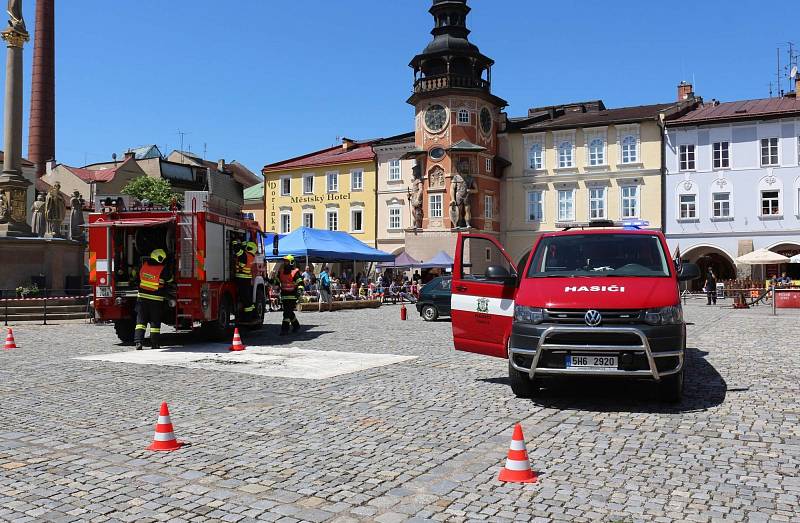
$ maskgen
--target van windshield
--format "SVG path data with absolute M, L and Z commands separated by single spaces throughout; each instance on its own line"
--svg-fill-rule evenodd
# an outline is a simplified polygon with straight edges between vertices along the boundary
M 541 240 L 534 254 L 527 276 L 530 278 L 553 277 L 666 277 L 670 275 L 668 263 L 659 237 L 655 235 L 627 234 L 579 234 L 547 237 Z

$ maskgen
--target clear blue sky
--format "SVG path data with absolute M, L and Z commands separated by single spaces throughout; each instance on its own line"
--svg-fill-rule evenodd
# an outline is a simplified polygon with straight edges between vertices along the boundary
M 406 64 L 430 41 L 430 0 L 215 0 L 56 0 L 57 160 L 74 165 L 103 161 L 131 146 L 156 143 L 166 152 L 179 146 L 178 128 L 187 133 L 184 147 L 201 154 L 206 143 L 208 159 L 240 160 L 257 173 L 264 164 L 332 145 L 338 136 L 365 138 L 393 135 L 413 130 L 413 109 L 405 103 L 411 89 L 412 71 Z M 800 2 L 780 2 L 768 8 L 760 1 L 719 0 L 699 2 L 471 0 L 471 40 L 496 61 L 492 90 L 510 102 L 509 115 L 524 115 L 528 107 L 600 98 L 610 107 L 672 101 L 680 79 L 695 80 L 696 91 L 705 98 L 727 100 L 768 97 L 768 83 L 776 77 L 776 46 L 790 40 L 800 45 Z M 26 46 L 25 139 L 26 145 L 32 42 Z M 34 0 L 25 0 L 25 15 L 30 29 L 34 24 Z

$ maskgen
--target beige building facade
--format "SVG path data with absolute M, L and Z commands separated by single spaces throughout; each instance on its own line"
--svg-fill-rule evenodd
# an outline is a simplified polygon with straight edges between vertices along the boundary
M 377 167 L 377 232 L 377 249 L 397 255 L 404 251 L 406 230 L 411 226 L 408 192 L 413 180 L 416 159 L 406 157 L 415 147 L 414 132 L 378 141 L 373 148 L 376 155 Z

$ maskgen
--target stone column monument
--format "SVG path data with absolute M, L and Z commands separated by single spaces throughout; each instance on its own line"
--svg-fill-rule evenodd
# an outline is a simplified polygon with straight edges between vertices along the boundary
M 7 44 L 7 54 L 4 111 L 4 161 L 3 170 L 0 176 L 0 190 L 7 210 L 0 219 L 0 236 L 31 236 L 31 230 L 26 222 L 27 210 L 27 190 L 30 183 L 22 174 L 21 166 L 22 150 L 22 112 L 23 90 L 23 46 L 29 39 L 22 13 L 22 0 L 8 0 L 9 27 L 0 34 Z

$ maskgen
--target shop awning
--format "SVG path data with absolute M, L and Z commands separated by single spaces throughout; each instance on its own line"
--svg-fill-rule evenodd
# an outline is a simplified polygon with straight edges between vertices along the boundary
M 326 261 L 331 262 L 360 261 L 370 261 L 374 262 L 389 261 L 395 259 L 392 255 L 371 247 L 343 231 L 330 231 L 301 227 L 291 233 L 280 238 L 278 247 L 279 253 L 276 257 L 271 254 L 272 250 L 269 244 L 265 245 L 268 259 L 279 259 L 291 254 L 297 258 L 308 258 L 310 262 Z
M 85 226 L 89 228 L 112 227 L 154 227 L 168 224 L 175 221 L 175 217 L 163 217 L 159 218 L 128 218 L 113 220 L 108 220 L 96 221 Z

